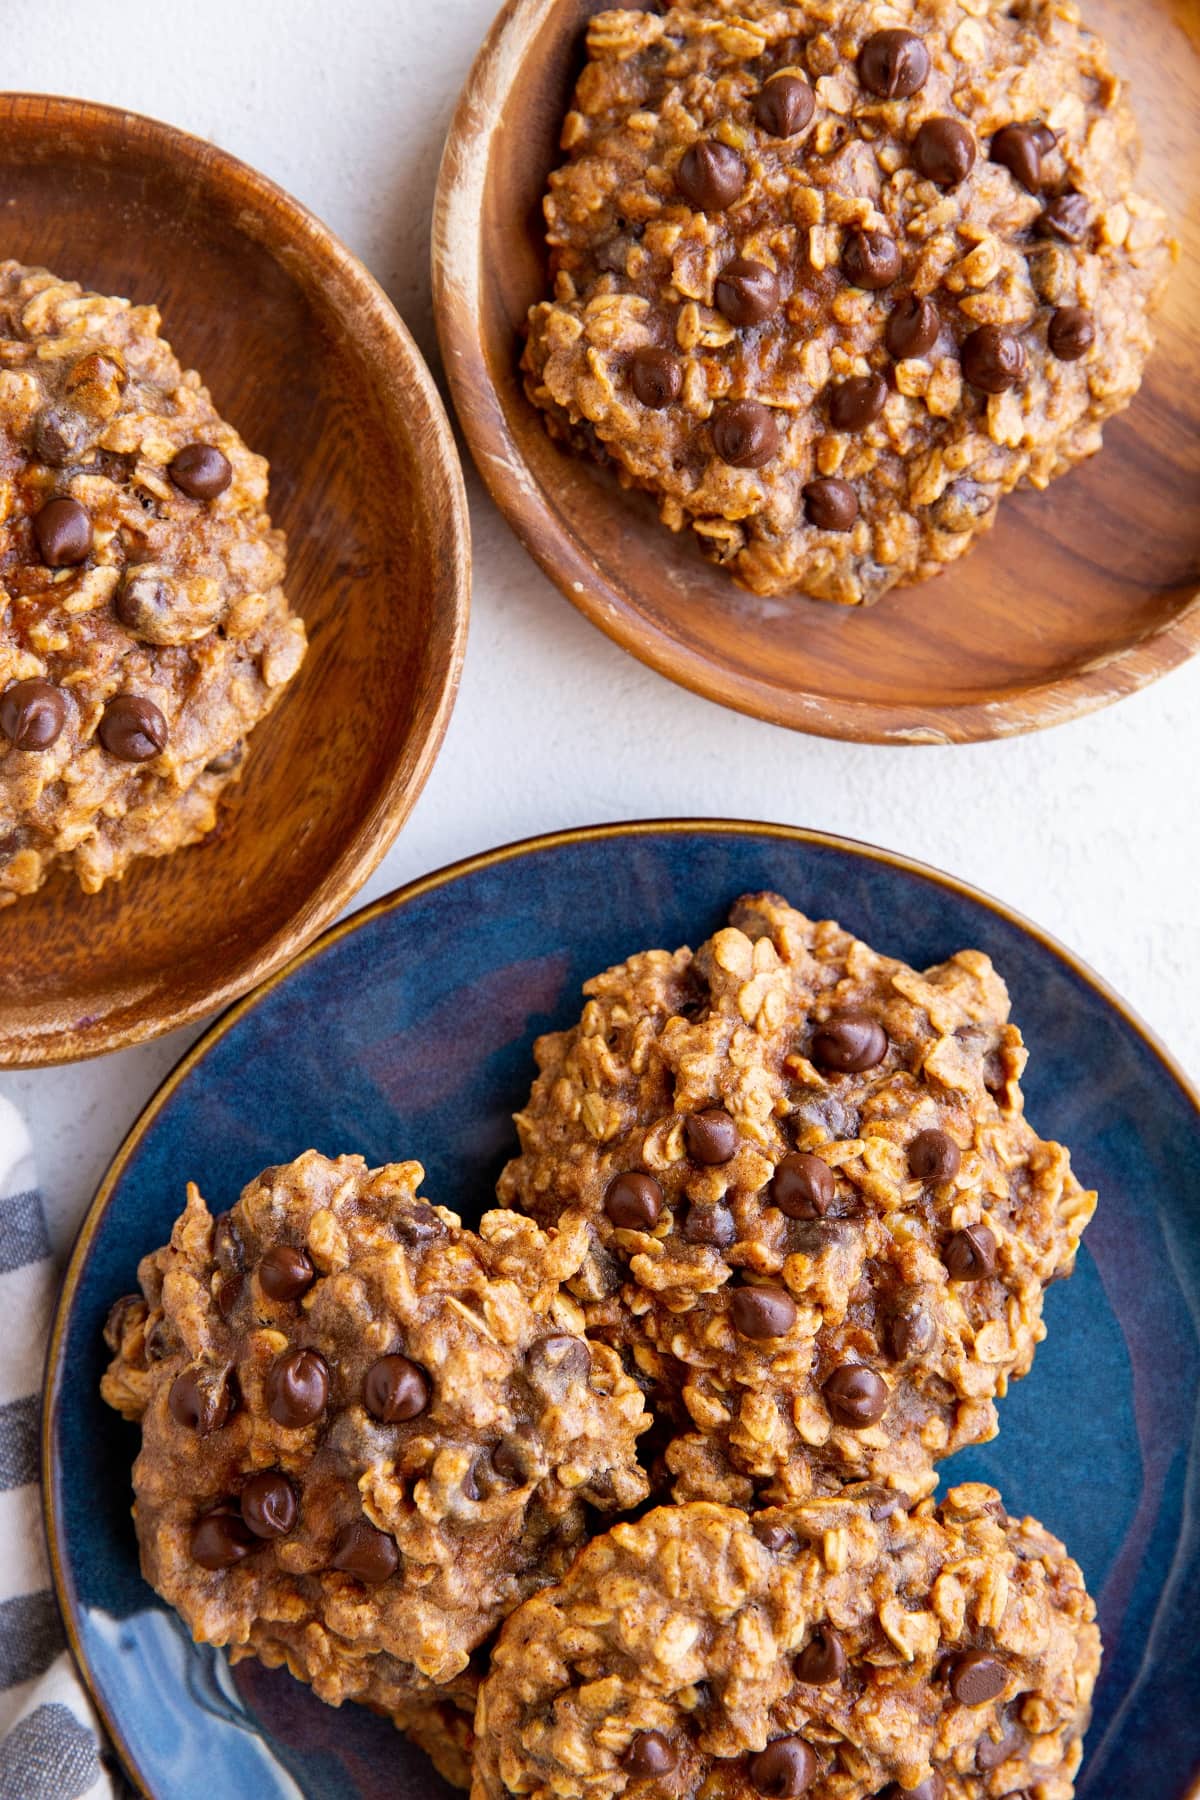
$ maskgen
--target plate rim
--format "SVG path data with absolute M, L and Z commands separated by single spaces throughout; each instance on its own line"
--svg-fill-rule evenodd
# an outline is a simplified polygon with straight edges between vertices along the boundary
M 251 1009 L 335 943 L 433 891 L 488 868 L 577 844 L 629 837 L 708 835 L 775 838 L 788 843 L 830 849 L 922 879 L 975 903 L 1017 929 L 1055 957 L 1109 1007 L 1160 1062 L 1194 1112 L 1200 1130 L 1200 1088 L 1149 1025 L 1083 958 L 1018 910 L 966 880 L 900 852 L 815 828 L 746 819 L 678 816 L 570 827 L 526 837 L 461 858 L 410 880 L 326 929 L 254 989 L 234 1001 L 183 1054 L 139 1111 L 112 1158 L 81 1220 L 55 1301 L 44 1366 L 40 1431 L 41 1512 L 52 1586 L 73 1663 L 123 1767 L 144 1800 L 167 1800 L 147 1784 L 116 1719 L 97 1688 L 78 1629 L 73 1578 L 61 1539 L 57 1497 L 61 1473 L 54 1450 L 66 1333 L 91 1245 L 127 1165 L 160 1112 L 201 1060 Z M 1200 1776 L 1180 1799 L 1200 1800 Z
M 961 744 L 1006 738 L 1051 728 L 1124 700 L 1200 654 L 1200 588 L 1169 620 L 1129 641 L 1116 653 L 1099 652 L 1067 675 L 1029 682 L 990 698 L 905 705 L 773 686 L 761 678 L 719 664 L 675 636 L 650 614 L 632 614 L 622 585 L 602 574 L 564 523 L 553 490 L 544 485 L 512 432 L 481 336 L 484 263 L 481 223 L 492 141 L 501 108 L 532 40 L 549 19 L 559 0 L 504 0 L 473 61 L 453 113 L 436 184 L 431 245 L 434 317 L 442 360 L 455 409 L 476 470 L 522 547 L 569 602 L 621 649 L 666 678 L 710 701 L 780 726 L 827 739 L 900 746 Z
M 64 1027 L 29 1037 L 0 1016 L 0 1068 L 60 1066 L 153 1040 L 234 1001 L 283 968 L 351 902 L 395 841 L 424 789 L 442 747 L 459 688 L 470 624 L 473 567 L 471 525 L 463 466 L 447 408 L 428 363 L 402 315 L 371 270 L 311 208 L 249 162 L 211 141 L 157 117 L 118 105 L 61 94 L 44 94 L 16 88 L 0 91 L 0 121 L 53 129 L 95 130 L 106 145 L 141 146 L 167 167 L 187 165 L 205 185 L 224 184 L 244 203 L 249 222 L 239 227 L 245 237 L 257 238 L 264 218 L 277 220 L 289 246 L 303 248 L 314 286 L 344 289 L 359 308 L 354 338 L 364 354 L 371 344 L 403 387 L 413 421 L 414 452 L 424 442 L 441 476 L 439 560 L 446 571 L 439 634 L 447 640 L 428 687 L 430 718 L 406 756 L 392 756 L 382 790 L 375 793 L 342 855 L 256 952 L 245 953 L 209 992 L 168 1017 L 164 1005 L 115 1025 L 108 1015 L 93 1025 Z M 266 244 L 275 262 L 282 263 L 278 249 Z

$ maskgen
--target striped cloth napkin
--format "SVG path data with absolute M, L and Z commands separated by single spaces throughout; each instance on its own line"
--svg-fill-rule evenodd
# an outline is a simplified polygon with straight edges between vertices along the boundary
M 115 1768 L 70 1657 L 50 1582 L 42 1527 L 39 1476 L 40 1402 L 44 1354 L 58 1276 L 51 1254 L 27 1131 L 17 1111 L 0 1095 L 0 1313 L 5 1325 L 0 1361 L 0 1800 L 107 1800 L 129 1790 Z

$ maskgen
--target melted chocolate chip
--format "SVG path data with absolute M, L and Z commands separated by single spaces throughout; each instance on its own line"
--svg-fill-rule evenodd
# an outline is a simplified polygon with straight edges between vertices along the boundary
M 198 1520 L 192 1531 L 190 1546 L 193 1561 L 206 1570 L 218 1571 L 233 1567 L 258 1547 L 259 1540 L 255 1538 L 234 1506 L 227 1503 L 213 1509 Z
M 695 208 L 706 212 L 723 210 L 733 204 L 741 195 L 747 179 L 746 167 L 735 151 L 719 141 L 703 140 L 689 148 L 680 161 L 676 173 L 676 183 L 683 197 Z
M 280 1425 L 290 1429 L 301 1429 L 315 1422 L 324 1411 L 329 1396 L 329 1369 L 320 1353 L 309 1350 L 297 1350 L 282 1355 L 273 1365 L 265 1383 L 269 1414 Z
M 109 701 L 98 727 L 98 737 L 105 750 L 120 761 L 139 763 L 151 760 L 162 752 L 168 740 L 168 728 L 162 713 L 154 703 L 144 697 L 128 694 L 119 694 Z
M 842 272 L 852 284 L 869 291 L 883 290 L 896 280 L 902 269 L 902 255 L 895 241 L 882 231 L 856 229 L 849 234 L 843 246 L 841 257 Z
M 962 1156 L 959 1146 L 947 1133 L 936 1129 L 927 1129 L 918 1133 L 910 1143 L 907 1155 L 909 1173 L 916 1179 L 934 1183 L 941 1183 L 953 1179 L 961 1165 Z
M 859 506 L 857 495 L 849 483 L 839 478 L 821 478 L 806 484 L 803 493 L 807 521 L 817 530 L 843 533 L 851 530 L 858 516 Z
M 997 132 L 992 138 L 989 155 L 991 161 L 1006 168 L 1017 182 L 1031 194 L 1040 191 L 1042 176 L 1042 149 L 1037 128 L 1026 125 L 1009 125 Z
M 759 402 L 743 399 L 726 404 L 718 412 L 710 429 L 715 453 L 725 463 L 735 467 L 760 468 L 777 454 L 780 443 L 780 429 L 771 410 Z
M 38 415 L 33 428 L 33 446 L 35 454 L 40 460 L 53 467 L 63 467 L 83 459 L 94 428 L 78 411 L 65 407 L 47 406 Z
M 636 1733 L 621 1760 L 621 1766 L 629 1774 L 636 1778 L 666 1774 L 674 1770 L 678 1762 L 678 1750 L 664 1734 L 654 1729 Z
M 815 108 L 815 96 L 810 84 L 796 74 L 780 73 L 769 78 L 754 99 L 754 114 L 759 127 L 773 137 L 784 139 L 799 135 L 811 122 Z
M 223 1428 L 234 1409 L 236 1400 L 235 1386 L 228 1369 L 193 1366 L 184 1369 L 175 1379 L 168 1395 L 168 1407 L 172 1417 L 179 1425 L 203 1437 Z
M 232 467 L 223 453 L 216 447 L 200 443 L 193 443 L 182 448 L 169 464 L 168 473 L 173 484 L 188 497 L 201 501 L 211 501 L 220 495 L 230 484 L 232 477 Z
M 240 1499 L 241 1517 L 251 1532 L 260 1539 L 272 1539 L 288 1535 L 295 1526 L 299 1509 L 295 1490 L 285 1476 L 275 1470 L 252 1476 L 243 1489 Z
M 734 1242 L 737 1234 L 734 1219 L 728 1208 L 718 1204 L 698 1203 L 690 1206 L 684 1220 L 682 1230 L 685 1241 L 724 1249 Z
M 1059 360 L 1069 362 L 1080 360 L 1095 343 L 1096 331 L 1092 315 L 1084 308 L 1072 306 L 1057 309 L 1051 318 L 1048 329 L 1048 345 L 1053 355 Z
M 723 268 L 715 284 L 715 305 L 724 317 L 736 326 L 747 327 L 761 323 L 779 309 L 781 298 L 780 284 L 775 273 L 766 265 L 745 257 L 737 257 Z
M 364 1381 L 363 1398 L 365 1407 L 376 1419 L 389 1424 L 405 1422 L 418 1416 L 428 1408 L 431 1395 L 431 1384 L 426 1371 L 403 1355 L 391 1354 L 378 1359 L 369 1370 Z
M 975 1763 L 976 1769 L 981 1772 L 990 1772 L 1021 1752 L 1024 1741 L 1024 1735 L 1019 1725 L 1008 1722 L 999 1742 L 986 1735 L 980 1738 L 976 1748 Z
M 913 97 L 925 85 L 930 69 L 929 53 L 920 38 L 905 30 L 894 28 L 877 31 L 867 38 L 860 51 L 858 59 L 859 76 L 863 86 L 880 98 L 890 100 Z
M 857 432 L 865 429 L 879 417 L 885 406 L 888 394 L 888 384 L 881 375 L 871 374 L 866 376 L 851 378 L 835 386 L 831 393 L 829 407 L 830 422 L 836 430 L 843 432 Z
M 802 1152 L 792 1152 L 783 1158 L 777 1167 L 768 1188 L 769 1200 L 789 1218 L 807 1220 L 824 1217 L 835 1196 L 836 1188 L 833 1174 L 827 1163 L 817 1156 Z
M 240 740 L 229 749 L 212 758 L 205 766 L 205 772 L 214 775 L 222 775 L 230 773 L 240 765 L 246 752 L 244 742 Z
M 744 1337 L 759 1340 L 775 1339 L 786 1335 L 794 1325 L 797 1317 L 796 1303 L 784 1288 L 771 1286 L 744 1286 L 733 1289 L 730 1298 L 730 1313 L 735 1329 Z
M 819 1766 L 815 1753 L 803 1739 L 794 1736 L 776 1739 L 748 1762 L 747 1772 L 750 1783 L 755 1792 L 775 1800 L 793 1800 L 807 1791 L 816 1777 Z
M 836 1423 L 852 1429 L 865 1428 L 877 1422 L 886 1410 L 889 1397 L 887 1386 L 877 1373 L 863 1365 L 845 1364 L 833 1371 L 824 1384 L 823 1393 L 830 1412 Z
M 808 1644 L 798 1657 L 794 1666 L 797 1679 L 808 1684 L 819 1686 L 831 1685 L 841 1680 L 847 1667 L 846 1653 L 835 1631 L 827 1625 L 817 1626 Z
M 927 119 L 918 130 L 912 146 L 913 163 L 921 176 L 947 190 L 960 185 L 970 173 L 976 160 L 976 145 L 971 131 L 959 121 L 943 117 Z
M 683 367 L 679 358 L 669 351 L 653 347 L 643 347 L 634 353 L 631 363 L 631 381 L 634 392 L 641 405 L 660 411 L 679 398 L 683 387 Z
M 348 1524 L 339 1532 L 333 1548 L 331 1566 L 368 1585 L 378 1585 L 394 1575 L 399 1565 L 399 1553 L 393 1539 L 364 1520 L 356 1520 Z
M 1006 328 L 992 324 L 983 326 L 970 333 L 962 345 L 961 360 L 964 377 L 971 386 L 989 394 L 999 394 L 1017 385 L 1025 375 L 1026 355 L 1020 339 Z
M 840 1073 L 861 1073 L 878 1066 L 885 1059 L 888 1049 L 887 1035 L 879 1022 L 863 1014 L 846 1014 L 832 1018 L 817 1028 L 812 1040 L 810 1058 L 823 1072 Z
M 136 1312 L 144 1319 L 146 1314 L 146 1302 L 140 1293 L 124 1295 L 114 1302 L 108 1313 L 103 1331 L 104 1342 L 111 1351 L 116 1352 L 120 1349 L 126 1328 L 132 1315 Z
M 886 344 L 890 355 L 898 361 L 925 356 L 936 344 L 941 328 L 940 314 L 933 302 L 910 293 L 896 303 L 889 318 L 886 333 Z
M 212 1242 L 212 1253 L 218 1268 L 225 1274 L 243 1273 L 245 1267 L 245 1248 L 239 1229 L 230 1214 L 222 1214 L 214 1222 Z
M 913 1789 L 902 1788 L 898 1783 L 890 1783 L 878 1800 L 944 1800 L 945 1784 L 940 1774 L 934 1771 Z
M 81 564 L 91 552 L 93 541 L 93 530 L 90 516 L 81 504 L 71 498 L 61 497 L 47 502 L 34 516 L 33 527 L 42 562 L 47 566 L 56 568 Z
M 734 1121 L 727 1112 L 719 1108 L 709 1108 L 697 1114 L 689 1115 L 684 1121 L 684 1138 L 689 1155 L 695 1161 L 708 1166 L 724 1165 L 732 1159 L 738 1149 L 738 1131 Z
M 954 1232 L 947 1243 L 943 1255 L 943 1261 L 952 1280 L 964 1282 L 972 1282 L 988 1278 L 996 1272 L 996 1238 L 985 1224 L 976 1224 Z
M 46 681 L 32 678 L 13 683 L 0 696 L 0 729 L 18 751 L 37 753 L 51 748 L 61 735 L 66 721 L 66 702 L 60 689 Z
M 936 1339 L 937 1329 L 932 1317 L 915 1297 L 898 1301 L 885 1326 L 888 1352 L 894 1361 L 903 1362 L 914 1356 L 924 1356 L 931 1350 Z
M 961 1705 L 972 1707 L 983 1705 L 997 1698 L 1007 1684 L 1008 1674 L 1003 1664 L 994 1657 L 982 1651 L 971 1651 L 956 1657 L 950 1666 L 948 1676 L 951 1693 Z
M 553 1333 L 535 1342 L 525 1354 L 525 1370 L 527 1378 L 535 1389 L 553 1399 L 561 1398 L 571 1386 L 588 1381 L 591 1365 L 591 1354 L 588 1346 L 583 1340 L 564 1333 Z
M 632 1171 L 616 1175 L 609 1183 L 605 1191 L 604 1210 L 610 1222 L 617 1228 L 641 1231 L 651 1231 L 661 1216 L 663 1204 L 663 1190 L 655 1178 L 643 1172 Z
M 1085 196 L 1075 192 L 1068 192 L 1058 196 L 1048 202 L 1037 222 L 1036 229 L 1039 236 L 1055 239 L 1073 245 L 1081 243 L 1087 235 L 1090 221 L 1090 209 Z
M 292 1302 L 303 1296 L 315 1282 L 316 1274 L 312 1262 L 306 1251 L 298 1247 L 286 1245 L 277 1245 L 265 1252 L 258 1265 L 258 1279 L 263 1292 L 269 1299 L 279 1302 Z
M 752 1521 L 752 1528 L 756 1537 L 766 1550 L 774 1554 L 778 1554 L 793 1546 L 796 1541 L 795 1534 L 784 1525 L 770 1521 L 758 1519 Z

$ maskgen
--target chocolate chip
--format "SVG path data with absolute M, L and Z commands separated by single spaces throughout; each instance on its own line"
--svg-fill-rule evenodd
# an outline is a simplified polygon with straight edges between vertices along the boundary
M 787 1335 L 797 1319 L 797 1305 L 784 1288 L 769 1286 L 742 1286 L 731 1291 L 730 1312 L 735 1329 L 743 1336 L 753 1339 L 774 1339 Z
M 934 347 L 940 334 L 941 322 L 937 308 L 932 301 L 911 293 L 897 302 L 890 315 L 886 331 L 886 344 L 890 355 L 897 360 L 923 357 Z
M 859 53 L 858 69 L 861 82 L 870 92 L 886 100 L 908 98 L 919 92 L 927 80 L 930 68 L 929 53 L 920 38 L 907 31 L 893 28 L 878 31 L 867 38 Z
M 554 1399 L 561 1398 L 571 1386 L 587 1382 L 591 1366 L 591 1355 L 588 1346 L 582 1339 L 563 1333 L 553 1333 L 535 1342 L 525 1354 L 525 1367 L 527 1378 L 536 1389 Z
M 245 1270 L 245 1246 L 236 1223 L 229 1214 L 222 1214 L 215 1220 L 212 1241 L 212 1253 L 218 1268 L 226 1274 L 241 1273 Z
M 972 1282 L 988 1278 L 996 1272 L 996 1240 L 990 1229 L 984 1224 L 976 1224 L 957 1231 L 950 1237 L 943 1253 L 943 1261 L 952 1280 Z
M 33 519 L 34 531 L 43 563 L 50 567 L 74 566 L 83 562 L 92 550 L 93 532 L 91 519 L 85 508 L 72 498 L 55 498 L 42 506 Z
M 943 117 L 936 117 L 927 120 L 920 126 L 912 145 L 913 164 L 921 176 L 943 188 L 957 187 L 970 174 L 976 159 L 976 144 L 971 131 L 959 121 Z
M 712 441 L 716 455 L 724 462 L 734 467 L 760 468 L 777 454 L 780 443 L 780 430 L 770 409 L 755 400 L 743 399 L 726 404 L 717 414 L 712 427 Z
M 111 1351 L 116 1352 L 120 1350 L 126 1328 L 135 1311 L 144 1321 L 147 1311 L 145 1300 L 141 1294 L 136 1293 L 119 1297 L 109 1310 L 103 1330 L 104 1341 Z
M 971 1651 L 955 1657 L 948 1671 L 950 1691 L 961 1705 L 972 1707 L 983 1705 L 997 1698 L 1007 1684 L 1008 1674 L 1004 1666 L 994 1657 L 983 1651 Z
M 263 1292 L 269 1299 L 279 1302 L 292 1302 L 303 1296 L 315 1282 L 316 1275 L 313 1263 L 305 1250 L 290 1245 L 276 1245 L 265 1252 L 258 1264 L 258 1279 Z
M 677 186 L 685 199 L 695 208 L 705 211 L 721 210 L 733 204 L 742 193 L 747 177 L 746 167 L 735 151 L 718 140 L 702 140 L 689 148 L 680 161 L 676 173 Z
M 878 418 L 884 408 L 888 394 L 888 383 L 879 373 L 851 378 L 835 386 L 830 397 L 830 421 L 836 430 L 848 432 L 863 430 Z
M 258 1547 L 258 1541 L 247 1527 L 238 1510 L 226 1503 L 212 1510 L 201 1518 L 193 1528 L 190 1545 L 192 1558 L 201 1568 L 212 1571 L 224 1570 L 237 1564 Z
M 817 1758 L 810 1746 L 799 1737 L 791 1736 L 777 1739 L 749 1761 L 747 1772 L 751 1786 L 758 1793 L 776 1800 L 790 1800 L 805 1793 L 818 1774 Z
M 245 752 L 244 741 L 239 741 L 228 750 L 211 759 L 205 766 L 205 772 L 214 775 L 222 775 L 233 772 L 241 763 Z
M 805 485 L 803 492 L 807 522 L 819 530 L 843 533 L 851 530 L 858 516 L 859 506 L 856 491 L 845 481 L 838 478 L 820 478 Z
M 35 455 L 42 461 L 54 467 L 62 467 L 82 459 L 94 428 L 79 412 L 64 407 L 48 406 L 38 414 L 33 430 L 33 446 Z
M 927 1129 L 918 1133 L 910 1143 L 907 1155 L 909 1173 L 916 1179 L 936 1183 L 949 1181 L 956 1175 L 961 1165 L 962 1153 L 956 1142 L 946 1132 L 935 1129 Z
M 172 1418 L 181 1426 L 203 1437 L 223 1428 L 234 1409 L 236 1398 L 236 1389 L 228 1369 L 193 1366 L 184 1369 L 175 1379 L 168 1394 L 168 1405 Z
M 795 1534 L 785 1526 L 770 1521 L 754 1520 L 751 1525 L 756 1538 L 770 1553 L 779 1554 L 796 1543 Z
M 434 1207 L 421 1200 L 414 1200 L 393 1215 L 391 1227 L 396 1239 L 412 1248 L 421 1248 L 446 1236 L 447 1226 Z
M 477 1502 L 492 1495 L 524 1484 L 528 1478 L 528 1460 L 525 1448 L 517 1437 L 510 1435 L 492 1449 L 483 1451 L 470 1466 L 463 1480 L 463 1492 L 467 1499 Z
M 131 633 L 150 643 L 169 645 L 187 641 L 192 635 L 191 622 L 184 617 L 174 585 L 164 575 L 135 564 L 126 573 L 114 603 L 114 609 L 119 620 Z
M 899 1783 L 892 1783 L 884 1791 L 878 1800 L 944 1800 L 945 1784 L 940 1774 L 934 1771 L 914 1788 L 910 1789 L 901 1787 Z
M 515 1486 L 523 1486 L 529 1478 L 530 1464 L 527 1448 L 516 1434 L 508 1434 L 491 1453 L 492 1468 L 502 1480 Z
M 0 696 L 0 730 L 20 752 L 42 752 L 52 747 L 62 733 L 66 719 L 66 702 L 60 689 L 46 681 L 32 678 L 13 683 Z
M 678 1750 L 664 1734 L 656 1730 L 640 1731 L 633 1738 L 621 1760 L 621 1766 L 629 1774 L 637 1778 L 647 1776 L 667 1774 L 674 1770 L 678 1762 Z
M 144 697 L 120 693 L 108 702 L 98 728 L 98 736 L 105 750 L 119 760 L 132 763 L 146 762 L 159 755 L 167 743 L 168 729 L 162 713 L 154 703 Z
M 820 1157 L 804 1152 L 791 1152 L 777 1166 L 768 1189 L 769 1200 L 790 1218 L 808 1220 L 824 1217 L 835 1196 L 835 1181 L 831 1169 Z
M 663 1204 L 662 1188 L 657 1180 L 648 1174 L 634 1171 L 618 1174 L 607 1185 L 604 1201 L 604 1212 L 614 1227 L 649 1232 L 660 1218 Z
M 987 1773 L 997 1768 L 1021 1751 L 1023 1744 L 1023 1734 L 1019 1726 L 1009 1723 L 998 1742 L 987 1736 L 981 1738 L 976 1746 L 975 1765 L 977 1771 Z
M 810 1052 L 811 1059 L 822 1071 L 836 1073 L 861 1073 L 878 1066 L 886 1057 L 888 1049 L 887 1035 L 879 1022 L 864 1014 L 851 1013 L 833 1017 L 818 1027 L 813 1036 Z
M 736 1155 L 739 1138 L 736 1124 L 727 1112 L 715 1107 L 686 1117 L 684 1123 L 684 1137 L 688 1152 L 694 1161 L 709 1166 L 724 1165 Z
M 240 1503 L 242 1520 L 257 1538 L 267 1539 L 285 1536 L 294 1528 L 298 1514 L 298 1504 L 295 1492 L 289 1481 L 279 1472 L 269 1471 L 252 1476 L 241 1491 Z
M 841 1680 L 847 1667 L 846 1653 L 836 1633 L 826 1624 L 815 1629 L 809 1643 L 799 1656 L 794 1666 L 797 1679 L 808 1684 L 820 1686 L 830 1685 Z
M 174 485 L 188 497 L 202 501 L 212 501 L 229 486 L 232 478 L 232 467 L 223 453 L 215 447 L 201 443 L 194 443 L 183 447 L 169 464 L 168 473 Z
M 827 1406 L 836 1423 L 854 1429 L 867 1427 L 878 1421 L 886 1410 L 889 1394 L 887 1386 L 879 1375 L 867 1367 L 856 1364 L 844 1364 L 833 1371 L 824 1384 L 823 1391 Z
M 1060 134 L 1044 123 L 1040 123 L 1032 128 L 1037 139 L 1039 147 L 1043 156 L 1051 154 L 1057 146 Z
M 333 1548 L 331 1566 L 367 1584 L 377 1585 L 394 1575 L 399 1565 L 399 1553 L 393 1539 L 364 1520 L 355 1520 L 339 1532 Z
M 715 285 L 715 303 L 718 310 L 735 326 L 746 327 L 761 323 L 779 308 L 781 297 L 779 281 L 774 272 L 764 264 L 744 257 L 737 257 L 723 267 Z
M 1069 192 L 1058 196 L 1047 203 L 1036 224 L 1038 236 L 1057 239 L 1070 244 L 1078 244 L 1086 237 L 1089 225 L 1090 211 L 1086 197 L 1076 192 Z
M 664 408 L 680 397 L 683 386 L 683 367 L 678 357 L 666 350 L 653 347 L 642 347 L 634 353 L 631 364 L 631 381 L 636 398 L 646 407 L 658 410 Z
M 782 139 L 795 136 L 804 131 L 811 121 L 815 108 L 815 95 L 809 83 L 800 77 L 790 73 L 781 73 L 768 78 L 754 99 L 754 113 L 758 125 L 771 136 Z
M 883 231 L 856 229 L 846 239 L 841 255 L 841 271 L 852 284 L 870 291 L 882 290 L 895 281 L 901 272 L 902 255 L 894 240 Z
M 1051 318 L 1048 330 L 1048 342 L 1050 350 L 1057 359 L 1069 362 L 1080 360 L 1095 343 L 1096 331 L 1092 315 L 1084 308 L 1073 306 L 1057 309 Z
M 389 1354 L 377 1360 L 368 1371 L 364 1383 L 363 1396 L 365 1408 L 377 1419 L 389 1424 L 404 1422 L 415 1418 L 426 1410 L 430 1402 L 431 1386 L 429 1378 L 424 1369 L 401 1354 Z
M 981 327 L 969 334 L 962 345 L 961 360 L 964 377 L 971 386 L 989 394 L 999 394 L 1015 386 L 1025 376 L 1026 356 L 1021 340 L 1010 331 L 998 325 L 990 324 Z
M 217 1310 L 222 1319 L 228 1321 L 244 1289 L 244 1277 L 240 1275 L 217 1277 L 214 1292 L 214 1298 Z
M 893 1360 L 903 1362 L 914 1356 L 923 1356 L 931 1349 L 936 1338 L 936 1325 L 929 1312 L 914 1299 L 899 1302 L 887 1321 L 886 1331 L 887 1347 Z
M 991 161 L 1006 168 L 1017 182 L 1031 194 L 1039 192 L 1042 179 L 1042 150 L 1037 128 L 1026 125 L 1009 125 L 997 132 L 992 138 L 989 155 Z
M 290 1429 L 299 1429 L 311 1424 L 320 1417 L 327 1403 L 329 1391 L 329 1369 L 320 1353 L 309 1350 L 297 1350 L 282 1355 L 273 1365 L 267 1378 L 266 1389 L 269 1414 L 280 1425 Z
M 690 1206 L 683 1223 L 682 1232 L 686 1241 L 723 1249 L 735 1241 L 737 1233 L 734 1219 L 728 1208 L 719 1204 L 697 1203 Z

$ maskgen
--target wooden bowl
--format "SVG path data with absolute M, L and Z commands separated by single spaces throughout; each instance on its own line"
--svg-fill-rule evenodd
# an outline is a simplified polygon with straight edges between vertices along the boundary
M 1200 7 L 1195 0 L 1083 0 L 1087 20 L 1107 36 L 1130 83 L 1146 143 L 1142 182 L 1169 204 L 1183 251 L 1159 324 L 1159 347 L 1133 411 L 1108 426 L 1104 454 L 1044 493 L 1009 497 L 992 536 L 936 581 L 893 593 L 871 610 L 749 595 L 659 523 L 652 502 L 553 445 L 522 389 L 517 365 L 526 310 L 547 292 L 541 199 L 582 53 L 584 26 L 603 0 L 508 0 L 475 63 L 455 117 L 444 157 L 435 223 L 435 301 L 444 360 L 461 421 L 481 474 L 524 545 L 571 601 L 614 640 L 660 672 L 710 698 L 771 721 L 826 736 L 890 743 L 957 742 L 997 737 L 1054 724 L 1122 697 L 1182 662 L 1200 646 L 1196 567 L 1200 544 L 1200 186 Z
M 144 861 L 90 899 L 64 874 L 0 914 L 0 1065 L 56 1063 L 125 1046 L 194 1020 L 254 986 L 310 941 L 352 897 L 395 838 L 433 765 L 453 704 L 469 611 L 469 530 L 462 475 L 448 422 L 428 370 L 383 291 L 322 223 L 272 183 L 214 146 L 149 119 L 87 102 L 20 94 L 0 96 L 0 191 L 3 195 L 3 254 L 48 267 L 93 289 L 159 304 L 165 334 L 184 366 L 199 369 L 220 411 L 271 464 L 271 515 L 290 537 L 287 593 L 310 633 L 309 657 L 272 716 L 254 734 L 246 771 L 211 838 L 165 859 Z

